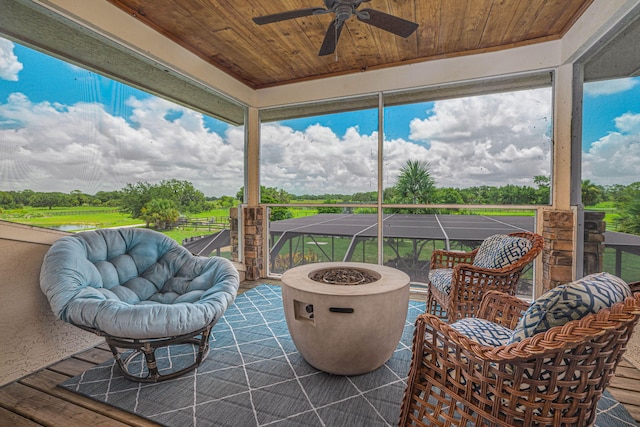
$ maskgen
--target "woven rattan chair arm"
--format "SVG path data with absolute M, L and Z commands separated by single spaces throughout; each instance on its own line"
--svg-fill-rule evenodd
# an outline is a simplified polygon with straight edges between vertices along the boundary
M 640 316 L 640 292 L 634 296 L 614 305 L 610 310 L 604 309 L 595 314 L 588 315 L 579 320 L 571 321 L 564 325 L 555 327 L 519 342 L 497 347 L 484 346 L 460 333 L 437 317 L 429 314 L 420 315 L 416 321 L 416 326 L 420 323 L 424 323 L 426 337 L 424 341 L 425 347 L 435 342 L 439 348 L 446 347 L 454 356 L 458 351 L 468 356 L 479 358 L 488 363 L 516 363 L 520 360 L 549 356 L 569 347 L 574 346 L 598 336 L 619 328 L 626 322 L 631 328 Z
M 524 311 L 529 307 L 529 303 L 518 298 L 502 292 L 492 290 L 484 293 L 481 304 L 476 317 L 493 322 L 513 330 L 517 324 Z
M 470 252 L 461 252 L 451 251 L 437 250 L 432 253 L 430 265 L 430 269 L 448 268 L 452 268 L 461 263 L 471 264 L 473 261 L 478 250 L 476 249 Z
M 461 272 L 466 272 L 461 275 L 470 275 L 492 277 L 504 277 L 518 273 L 522 271 L 526 265 L 518 264 L 515 263 L 505 267 L 497 269 L 484 268 L 480 267 L 470 264 L 465 263 L 461 263 L 453 267 Z

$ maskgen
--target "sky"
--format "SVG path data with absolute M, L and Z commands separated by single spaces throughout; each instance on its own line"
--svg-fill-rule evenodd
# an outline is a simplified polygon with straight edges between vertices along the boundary
M 90 194 L 121 189 L 128 183 L 156 183 L 166 179 L 188 180 L 207 196 L 235 195 L 243 184 L 243 128 L 230 125 L 0 38 L 0 190 L 69 191 L 78 190 Z M 477 185 L 533 185 L 533 176 L 550 175 L 551 92 L 550 88 L 415 104 L 385 109 L 384 186 L 392 186 L 403 164 L 409 159 L 426 160 L 438 187 L 465 187 Z M 281 188 L 295 194 L 346 194 L 377 190 L 377 111 L 371 110 L 262 124 L 261 184 Z M 585 84 L 583 144 L 583 178 L 600 185 L 629 184 L 640 180 L 637 167 L 640 162 L 640 78 Z

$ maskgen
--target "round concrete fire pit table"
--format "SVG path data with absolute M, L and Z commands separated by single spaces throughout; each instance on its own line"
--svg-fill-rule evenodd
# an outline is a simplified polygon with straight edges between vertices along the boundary
M 320 370 L 337 375 L 358 375 L 372 371 L 380 367 L 391 357 L 401 338 L 407 315 L 409 295 L 409 276 L 403 272 L 389 267 L 364 263 L 331 262 L 305 265 L 288 270 L 282 276 L 282 295 L 286 321 L 294 343 L 300 353 L 308 363 Z M 335 268 L 348 268 L 357 270 L 377 279 L 370 283 L 348 285 L 323 283 L 310 279 L 314 275 Z

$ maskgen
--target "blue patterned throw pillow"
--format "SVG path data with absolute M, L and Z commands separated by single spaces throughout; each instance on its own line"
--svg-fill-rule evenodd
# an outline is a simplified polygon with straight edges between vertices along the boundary
M 473 265 L 481 268 L 498 269 L 506 267 L 515 262 L 527 253 L 532 247 L 532 242 L 528 239 L 514 236 L 502 235 L 495 235 L 489 237 L 483 241 L 474 259 Z
M 510 339 L 510 343 L 519 341 L 556 326 L 561 326 L 572 320 L 577 320 L 589 314 L 596 313 L 604 308 L 609 308 L 618 302 L 624 301 L 626 297 L 631 296 L 631 291 L 626 282 L 619 278 L 606 272 L 592 274 L 573 282 L 559 286 L 549 291 L 533 302 L 519 322 Z
M 451 285 L 452 279 L 453 269 L 449 268 L 443 268 L 437 269 L 430 270 L 428 275 L 430 284 L 445 294 L 449 294 L 451 290 Z
M 513 331 L 510 329 L 484 319 L 476 318 L 463 318 L 451 324 L 451 327 L 467 337 L 477 342 L 482 345 L 495 347 L 503 345 L 511 338 Z

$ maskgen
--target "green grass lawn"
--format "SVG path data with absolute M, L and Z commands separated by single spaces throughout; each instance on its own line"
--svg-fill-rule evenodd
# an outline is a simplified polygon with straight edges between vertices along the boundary
M 484 210 L 464 210 L 464 214 L 476 215 L 493 216 L 534 216 L 536 212 L 535 210 L 520 210 L 508 209 L 500 210 L 490 209 Z
M 79 225 L 78 229 L 97 228 L 105 228 L 134 225 L 143 222 L 138 219 L 132 219 L 126 214 L 120 213 L 112 207 L 108 208 L 90 207 L 58 208 L 49 209 L 45 208 L 28 208 L 12 210 L 7 210 L 0 214 L 0 219 L 30 225 L 52 228 L 70 225 Z
M 604 212 L 605 214 L 604 220 L 606 223 L 606 227 L 608 231 L 617 231 L 616 221 L 618 217 L 618 210 L 613 202 L 603 202 L 593 206 L 585 207 L 585 210 L 594 211 Z
M 175 228 L 171 230 L 160 231 L 164 234 L 170 237 L 180 243 L 186 238 L 204 236 L 212 234 L 220 230 L 213 230 L 210 232 L 201 228 L 200 229 L 196 229 L 189 227 L 185 229 L 179 228 Z
M 89 229 L 107 228 L 138 225 L 144 227 L 144 221 L 132 218 L 127 214 L 119 212 L 112 207 L 108 208 L 91 207 L 55 208 L 51 209 L 43 208 L 28 208 L 4 211 L 0 215 L 0 219 L 13 222 L 42 227 L 51 228 L 63 226 L 78 226 L 76 230 L 67 227 L 66 231 L 79 231 Z M 186 238 L 210 234 L 219 230 L 200 227 L 196 228 L 187 226 L 165 231 L 164 233 L 180 243 Z M 217 209 L 190 216 L 191 219 L 229 218 L 229 209 Z
M 625 252 L 621 252 L 621 268 L 620 277 L 627 282 L 631 282 L 640 281 L 640 256 Z M 617 274 L 615 265 L 616 259 L 616 250 L 613 248 L 606 248 L 605 251 L 603 263 L 603 270 L 612 274 Z

